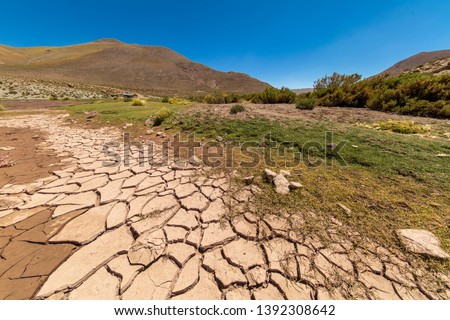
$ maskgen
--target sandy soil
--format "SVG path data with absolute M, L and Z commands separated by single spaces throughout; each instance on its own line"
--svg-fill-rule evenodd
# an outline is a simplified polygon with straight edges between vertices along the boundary
M 8 157 L 8 160 L 13 162 L 13 166 L 0 168 L 0 187 L 10 183 L 19 184 L 23 184 L 32 182 L 40 178 L 48 176 L 51 171 L 58 170 L 61 166 L 49 166 L 58 162 L 62 158 L 57 158 L 55 154 L 38 150 L 38 144 L 43 142 L 45 135 L 37 130 L 22 129 L 20 128 L 0 127 L 0 148 L 5 147 L 10 147 L 15 148 L 9 151 L 0 150 L 0 158 Z

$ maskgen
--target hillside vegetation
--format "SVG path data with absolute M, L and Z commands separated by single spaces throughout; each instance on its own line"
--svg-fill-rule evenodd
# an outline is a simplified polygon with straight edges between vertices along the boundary
M 404 114 L 444 118 L 450 118 L 450 74 L 439 75 L 435 75 L 415 73 L 406 73 L 396 77 L 388 77 L 382 75 L 362 80 L 360 75 L 356 74 L 350 75 L 341 75 L 336 73 L 331 76 L 327 76 L 315 82 L 314 92 L 300 95 L 300 98 L 316 98 L 320 105 L 332 107 L 351 107 L 360 108 L 367 107 L 374 110 Z

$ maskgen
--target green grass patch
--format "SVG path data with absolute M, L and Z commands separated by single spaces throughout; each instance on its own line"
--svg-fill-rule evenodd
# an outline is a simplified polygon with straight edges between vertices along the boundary
M 132 102 L 127 102 L 122 101 L 118 102 L 104 102 L 98 103 L 77 105 L 68 107 L 66 106 L 58 108 L 61 110 L 67 110 L 72 116 L 84 116 L 84 112 L 96 111 L 100 113 L 100 115 L 94 119 L 102 123 L 120 124 L 128 122 L 139 122 L 143 123 L 150 116 L 156 116 L 160 110 L 164 108 L 170 112 L 174 112 L 182 109 L 187 106 L 183 104 L 170 104 L 159 102 L 147 102 L 145 106 L 132 106 Z

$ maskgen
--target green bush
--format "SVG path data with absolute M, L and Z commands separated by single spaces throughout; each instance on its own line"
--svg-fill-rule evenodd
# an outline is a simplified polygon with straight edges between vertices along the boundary
M 167 97 L 163 97 L 161 102 L 164 103 L 169 103 L 169 98 Z
M 332 107 L 367 107 L 375 110 L 423 116 L 428 116 L 450 118 L 450 75 L 439 75 L 439 76 L 427 74 L 410 73 L 394 77 L 378 76 L 363 80 L 360 80 L 360 76 L 355 74 L 350 76 L 335 74 L 320 79 L 315 82 L 315 89 L 311 96 L 318 99 L 320 105 Z
M 245 106 L 244 106 L 240 104 L 236 104 L 231 107 L 230 112 L 232 114 L 236 114 L 242 112 L 246 111 L 245 110 Z
M 305 110 L 313 110 L 317 105 L 318 107 L 318 99 L 314 97 L 299 97 L 297 100 L 296 104 L 296 108 L 298 109 Z
M 140 99 L 136 98 L 134 99 L 132 99 L 132 104 L 130 105 L 135 106 L 144 106 L 144 101 Z
M 160 125 L 170 117 L 172 116 L 173 112 L 171 111 L 166 108 L 162 108 L 155 116 L 154 121 L 154 126 L 158 126 Z
M 71 99 L 70 98 L 66 96 L 62 98 L 63 101 L 67 101 Z
M 255 103 L 270 104 L 274 104 L 285 103 L 287 104 L 294 103 L 296 99 L 296 93 L 287 88 L 283 87 L 280 89 L 269 87 L 262 92 L 258 94 L 256 94 L 252 97 L 251 101 Z
M 57 96 L 53 94 L 51 95 L 50 95 L 48 99 L 51 100 L 58 100 Z
M 235 94 L 211 94 L 204 97 L 203 98 L 203 102 L 209 104 L 224 104 L 235 103 L 239 102 L 239 98 L 240 97 Z
M 7 110 L 6 109 L 3 105 L 0 105 L 0 112 L 3 111 Z

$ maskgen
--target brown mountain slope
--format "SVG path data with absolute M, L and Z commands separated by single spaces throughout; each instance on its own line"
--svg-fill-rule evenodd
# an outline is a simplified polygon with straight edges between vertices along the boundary
M 387 74 L 391 76 L 396 76 L 408 71 L 410 71 L 421 66 L 433 61 L 443 59 L 450 57 L 450 50 L 439 50 L 441 51 L 423 52 L 415 55 L 401 61 L 386 70 L 381 73 L 383 74 Z
M 227 92 L 245 93 L 262 91 L 269 85 L 242 73 L 216 71 L 206 66 L 194 62 L 168 48 L 156 46 L 146 46 L 126 44 L 113 39 L 105 39 L 85 44 L 63 47 L 14 48 L 0 45 L 0 73 L 11 76 L 16 76 L 24 78 L 99 85 L 141 92 L 164 93 Z

